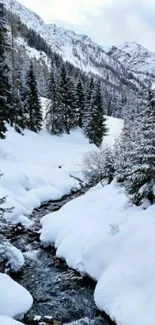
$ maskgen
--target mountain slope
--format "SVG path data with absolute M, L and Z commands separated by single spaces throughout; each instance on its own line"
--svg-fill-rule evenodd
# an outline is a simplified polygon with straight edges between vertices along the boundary
M 116 87 L 118 91 L 126 87 L 126 83 L 127 81 L 131 82 L 133 87 L 142 87 L 134 80 L 134 76 L 129 78 L 128 73 L 122 64 L 117 60 L 111 56 L 107 55 L 103 47 L 96 44 L 88 37 L 84 35 L 78 35 L 72 31 L 57 27 L 56 25 L 50 24 L 45 24 L 43 20 L 37 15 L 33 12 L 14 0 L 0 0 L 0 2 L 4 3 L 7 9 L 10 10 L 11 8 L 11 2 L 12 4 L 12 11 L 21 18 L 22 23 L 26 24 L 28 28 L 35 30 L 48 44 L 52 49 L 54 51 L 61 55 L 65 61 L 71 62 L 72 64 L 88 74 L 91 73 L 95 74 L 101 77 L 104 82 L 111 87 Z
M 138 44 L 134 42 L 125 42 L 119 46 L 113 46 L 106 49 L 105 47 L 106 53 L 117 60 L 127 69 L 140 76 L 138 77 L 142 79 L 148 77 L 152 80 L 155 80 L 155 53 Z

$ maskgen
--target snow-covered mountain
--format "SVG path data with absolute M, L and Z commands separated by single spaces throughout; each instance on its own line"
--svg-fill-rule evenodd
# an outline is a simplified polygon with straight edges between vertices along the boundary
M 126 81 L 131 82 L 136 88 L 141 86 L 135 81 L 133 76 L 129 78 L 128 73 L 123 65 L 116 59 L 112 56 L 107 54 L 104 48 L 93 42 L 90 38 L 85 35 L 79 35 L 72 31 L 60 28 L 53 24 L 47 24 L 36 14 L 19 3 L 15 0 L 0 0 L 0 2 L 4 3 L 7 9 L 13 8 L 11 9 L 16 15 L 20 17 L 21 21 L 36 32 L 51 46 L 52 50 L 56 52 L 62 56 L 63 60 L 71 62 L 75 66 L 79 68 L 83 71 L 87 73 L 92 73 L 100 76 L 105 83 L 120 90 L 126 87 Z
M 105 48 L 105 50 L 109 55 L 117 60 L 127 69 L 138 75 L 140 79 L 147 77 L 149 77 L 152 81 L 152 79 L 155 80 L 155 53 L 138 44 L 134 42 L 124 42 L 124 43 L 116 47 L 117 46 L 112 46 L 108 48 Z
M 65 59 L 77 66 L 82 70 L 91 71 L 95 73 L 100 73 L 99 69 L 96 68 L 96 64 L 101 65 L 105 63 L 112 65 L 117 69 L 118 67 L 120 70 L 120 64 L 115 60 L 106 54 L 102 47 L 92 42 L 90 38 L 85 35 L 79 35 L 72 31 L 60 28 L 53 24 L 45 24 L 43 20 L 37 15 L 33 12 L 25 7 L 21 4 L 14 0 L 0 0 L 0 2 L 4 3 L 7 9 L 11 9 L 11 2 L 12 4 L 12 11 L 19 16 L 22 22 L 27 25 L 27 27 L 34 30 L 44 38 L 49 45 L 51 45 L 52 49 L 62 55 L 64 59 Z

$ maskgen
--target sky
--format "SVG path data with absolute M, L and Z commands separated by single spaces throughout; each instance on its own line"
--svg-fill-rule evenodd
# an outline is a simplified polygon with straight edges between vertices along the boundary
M 17 0 L 21 3 L 41 16 L 45 22 L 49 22 L 56 23 L 58 26 L 74 30 L 75 32 L 85 34 L 92 38 L 97 43 L 105 46 L 121 44 L 125 41 L 134 41 L 146 47 L 151 50 L 155 51 L 155 0 Z

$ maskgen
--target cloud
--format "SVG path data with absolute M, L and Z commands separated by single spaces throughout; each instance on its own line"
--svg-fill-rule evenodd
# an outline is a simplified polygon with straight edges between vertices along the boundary
M 69 23 L 80 24 L 84 22 L 88 13 L 93 11 L 96 13 L 98 12 L 100 7 L 102 7 L 104 0 L 19 0 L 19 1 L 39 14 L 47 21 L 54 19 L 55 20 L 66 21 Z
M 154 13 L 155 11 L 155 0 L 18 0 L 42 16 L 44 20 L 57 23 L 61 26 L 67 28 L 71 28 L 80 33 L 86 34 L 91 37 L 95 41 L 104 45 L 117 44 L 125 41 L 135 41 L 155 51 L 154 37 L 155 25 Z

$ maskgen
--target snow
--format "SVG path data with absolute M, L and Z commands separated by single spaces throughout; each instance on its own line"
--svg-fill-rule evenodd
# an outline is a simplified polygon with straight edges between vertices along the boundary
M 89 143 L 82 130 L 78 128 L 72 131 L 70 135 L 65 134 L 60 136 L 52 136 L 44 130 L 37 134 L 28 130 L 24 130 L 24 135 L 19 134 L 12 128 L 8 125 L 8 130 L 5 140 L 1 140 L 0 157 L 0 161 L 1 171 L 4 175 L 0 179 L 0 190 L 1 196 L 8 196 L 4 207 L 14 207 L 12 213 L 6 213 L 5 218 L 15 224 L 20 223 L 28 227 L 32 225 L 32 221 L 28 218 L 34 209 L 39 207 L 44 202 L 50 200 L 59 200 L 65 195 L 70 194 L 71 190 L 80 188 L 79 182 L 76 178 L 82 179 L 81 167 L 81 163 L 84 153 L 96 149 L 95 145 Z M 122 126 L 122 121 L 114 118 L 108 118 L 107 123 L 109 130 L 109 136 L 104 140 L 109 144 L 114 142 L 114 139 L 118 136 Z M 45 103 L 46 100 L 42 98 L 42 103 Z
M 136 43 L 137 42 L 123 42 L 123 43 L 116 46 L 107 47 L 103 47 L 107 54 L 110 51 L 112 51 L 112 57 L 116 59 L 122 64 L 129 70 L 133 72 L 136 77 L 145 83 L 145 80 L 155 82 L 153 74 L 155 73 L 155 53 L 147 49 L 141 45 Z
M 17 321 L 7 316 L 1 316 L 0 314 L 0 325 L 22 325 L 23 323 Z
M 108 134 L 108 136 L 104 138 L 103 144 L 105 144 L 109 146 L 110 147 L 114 145 L 116 139 L 118 139 L 122 131 L 124 122 L 123 121 L 122 119 L 119 119 L 111 117 L 105 116 L 107 120 Z
M 17 272 L 23 267 L 24 263 L 25 262 L 24 257 L 21 251 L 15 247 L 11 245 L 9 245 L 6 250 L 5 256 L 8 260 L 7 266 L 11 266 L 10 267 L 13 272 Z
M 0 257 L 4 258 L 3 259 L 8 261 L 6 265 L 8 269 L 8 266 L 11 271 L 16 272 L 20 271 L 24 264 L 24 257 L 21 251 L 12 245 L 10 243 L 7 239 L 5 239 L 2 237 L 0 237 Z M 1 226 L 0 228 L 1 230 Z M 7 228 L 7 225 L 6 226 Z
M 80 130 L 74 131 L 69 135 L 64 135 L 59 137 L 55 136 L 51 136 L 44 131 L 40 134 L 36 134 L 30 131 L 25 131 L 23 136 L 17 133 L 13 129 L 8 126 L 8 132 L 5 140 L 1 142 L 0 158 L 1 170 L 4 174 L 0 180 L 0 184 L 1 196 L 7 196 L 7 200 L 5 206 L 10 207 L 14 207 L 13 212 L 5 214 L 5 217 L 15 223 L 21 223 L 27 226 L 29 226 L 33 223 L 27 218 L 35 208 L 39 207 L 42 202 L 50 200 L 60 200 L 64 195 L 69 194 L 72 189 L 80 187 L 79 182 L 70 176 L 71 175 L 80 176 L 79 167 L 78 165 L 80 156 L 90 147 L 95 147 L 90 145 Z
M 11 8 L 14 13 L 19 16 L 22 22 L 30 29 L 32 29 L 38 33 L 47 43 L 51 47 L 53 51 L 59 53 L 63 58 L 63 60 L 71 62 L 75 66 L 88 73 L 93 73 L 100 76 L 106 80 L 108 74 L 110 83 L 115 86 L 120 84 L 120 77 L 124 75 L 124 68 L 118 61 L 107 55 L 103 47 L 93 42 L 88 36 L 84 35 L 77 34 L 73 31 L 58 27 L 54 24 L 46 24 L 40 17 L 17 1 L 13 0 L 0 0 L 0 2 L 4 3 L 7 9 Z M 49 64 L 45 54 L 32 49 L 27 46 L 25 46 L 26 51 L 29 56 L 39 58 L 39 57 Z M 113 68 L 117 73 L 112 73 Z M 108 66 L 112 67 L 112 69 L 108 69 Z
M 26 41 L 21 37 L 17 37 L 15 41 L 16 45 L 17 48 L 24 47 L 25 54 L 26 53 L 29 57 L 31 59 L 35 58 L 35 59 L 41 63 L 44 62 L 47 66 L 49 70 L 51 66 L 51 62 L 50 58 L 48 58 L 45 52 L 36 50 L 36 49 L 29 46 L 28 45 Z
M 27 312 L 31 307 L 33 302 L 32 297 L 28 291 L 9 277 L 8 275 L 1 273 L 0 274 L 0 318 L 3 314 L 3 316 L 15 317 L 13 318 L 20 319 L 23 315 L 23 314 Z M 14 325 L 13 321 L 10 320 L 10 324 Z M 1 325 L 3 324 L 4 325 L 2 322 Z
M 69 266 L 84 274 L 86 274 L 97 281 L 97 285 L 95 291 L 95 301 L 99 309 L 106 311 L 117 324 L 130 325 L 140 324 L 143 325 L 154 325 L 155 313 L 154 305 L 155 287 L 154 275 L 155 273 L 155 256 L 154 252 L 155 248 L 155 205 L 149 207 L 145 210 L 141 207 L 132 206 L 128 201 L 123 189 L 113 182 L 112 184 L 103 187 L 99 184 L 84 195 L 68 203 L 58 211 L 43 217 L 41 221 L 42 227 L 41 236 L 41 240 L 44 245 L 55 245 L 58 257 L 64 258 Z

